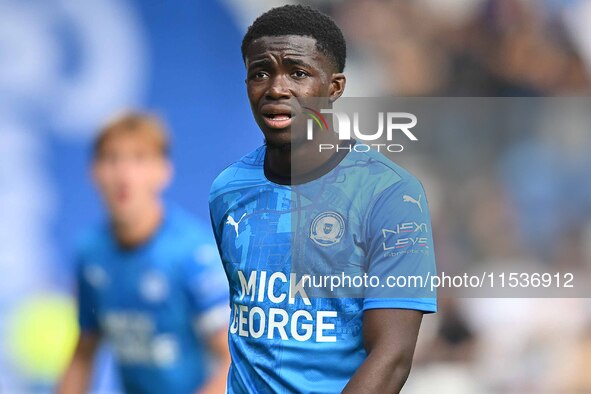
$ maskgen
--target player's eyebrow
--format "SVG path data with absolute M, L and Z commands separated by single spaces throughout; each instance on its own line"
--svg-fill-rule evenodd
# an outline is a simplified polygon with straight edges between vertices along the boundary
M 262 58 L 264 59 L 254 60 L 248 63 L 248 69 L 255 68 L 270 68 L 274 63 L 271 59 L 267 58 Z M 292 66 L 298 66 L 306 68 L 312 68 L 312 66 L 308 63 L 299 58 L 289 57 L 284 57 L 282 61 L 285 65 Z
M 269 67 L 272 65 L 272 61 L 268 58 L 264 58 L 262 59 L 253 61 L 248 63 L 248 68 L 262 67 L 264 68 Z
M 299 58 L 285 57 L 282 62 L 286 64 L 286 65 L 299 66 L 307 68 L 312 68 L 312 66 L 308 63 Z

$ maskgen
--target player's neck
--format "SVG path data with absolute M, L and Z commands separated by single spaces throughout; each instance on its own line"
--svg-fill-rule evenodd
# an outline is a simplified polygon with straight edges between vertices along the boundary
M 161 223 L 163 216 L 163 208 L 160 201 L 155 201 L 146 209 L 142 210 L 140 214 L 133 218 L 128 220 L 113 220 L 112 226 L 116 240 L 121 247 L 128 249 L 136 247 L 148 241 L 157 230 Z
M 331 143 L 337 146 L 339 141 L 329 133 L 330 140 L 324 140 L 328 137 L 324 137 L 323 140 L 317 139 L 302 142 L 298 144 L 291 144 L 288 149 L 284 149 L 271 147 L 267 146 L 266 157 L 266 166 L 271 173 L 285 179 L 297 179 L 305 177 L 309 174 L 313 173 L 327 163 L 335 154 L 336 150 L 320 150 L 319 145 L 324 144 Z

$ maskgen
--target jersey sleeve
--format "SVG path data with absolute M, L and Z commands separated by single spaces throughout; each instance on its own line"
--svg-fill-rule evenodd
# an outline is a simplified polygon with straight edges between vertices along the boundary
M 227 327 L 230 315 L 228 283 L 214 244 L 205 243 L 198 246 L 194 253 L 186 261 L 183 272 L 183 279 L 186 288 L 193 317 L 194 327 L 197 334 L 203 336 L 207 336 L 219 330 Z
M 210 222 L 215 241 L 218 252 L 221 257 L 220 241 L 220 237 L 221 239 L 218 223 L 219 225 L 218 220 L 214 215 L 214 206 L 213 202 L 209 201 Z
M 435 259 L 430 217 L 424 190 L 420 182 L 414 178 L 399 181 L 381 192 L 370 207 L 366 223 L 367 255 L 367 263 L 366 267 L 368 276 L 377 276 L 380 280 L 381 286 L 365 289 L 364 310 L 382 308 L 414 309 L 428 313 L 437 311 L 436 294 L 430 287 L 430 278 L 436 275 Z
M 99 332 L 100 328 L 97 316 L 97 312 L 95 298 L 95 293 L 89 279 L 91 279 L 92 273 L 89 268 L 82 263 L 81 259 L 77 259 L 76 270 L 77 293 L 78 303 L 78 321 L 81 332 Z

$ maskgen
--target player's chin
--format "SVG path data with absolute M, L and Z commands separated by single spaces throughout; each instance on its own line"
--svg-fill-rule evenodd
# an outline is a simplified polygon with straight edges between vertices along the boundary
M 268 145 L 283 145 L 287 144 L 291 142 L 291 126 L 279 127 L 271 127 L 264 122 L 260 122 L 259 125 L 262 132 Z
M 116 201 L 109 204 L 110 210 L 111 215 L 115 217 L 116 219 L 121 218 L 125 218 L 129 216 L 133 211 L 133 209 L 132 204 L 124 202 L 118 201 Z
M 278 130 L 277 129 L 269 131 L 264 131 L 263 133 L 265 137 L 265 142 L 268 148 L 284 149 L 290 146 L 292 141 L 291 140 L 291 131 L 288 127 L 288 129 Z
M 134 201 L 130 198 L 126 198 L 128 199 L 122 200 L 118 199 L 109 201 L 111 202 L 109 204 L 111 216 L 118 221 L 127 221 L 137 215 L 141 211 L 140 206 L 137 201 Z

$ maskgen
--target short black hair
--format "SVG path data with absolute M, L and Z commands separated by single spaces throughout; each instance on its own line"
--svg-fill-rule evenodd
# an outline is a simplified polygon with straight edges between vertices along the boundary
M 346 44 L 342 32 L 332 18 L 309 6 L 297 5 L 286 5 L 269 10 L 258 17 L 248 29 L 243 39 L 241 48 L 243 59 L 246 60 L 246 52 L 252 41 L 265 36 L 274 36 L 291 35 L 308 36 L 316 39 L 316 47 L 329 58 L 338 72 L 342 72 L 345 66 L 346 56 Z

